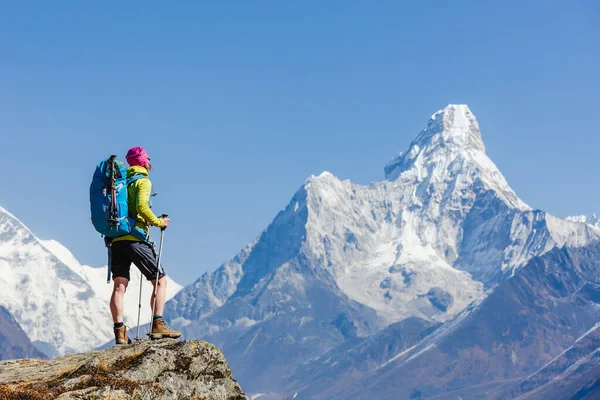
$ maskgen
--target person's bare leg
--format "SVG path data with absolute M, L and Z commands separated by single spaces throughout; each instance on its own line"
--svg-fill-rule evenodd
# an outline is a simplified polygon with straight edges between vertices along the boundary
M 129 280 L 123 277 L 114 277 L 114 285 L 112 295 L 110 301 L 110 308 L 113 320 L 115 324 L 123 322 L 123 298 L 127 288 Z
M 158 284 L 156 288 L 156 307 L 154 311 L 154 316 L 162 316 L 164 311 L 164 307 L 166 298 L 166 294 L 167 278 L 163 277 L 158 280 Z M 153 292 L 150 303 L 151 309 L 154 307 L 154 290 Z M 152 280 L 153 286 L 156 286 L 156 280 Z

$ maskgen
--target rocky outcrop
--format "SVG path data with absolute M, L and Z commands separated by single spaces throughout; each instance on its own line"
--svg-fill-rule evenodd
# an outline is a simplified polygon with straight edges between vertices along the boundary
M 101 351 L 68 355 L 51 361 L 31 359 L 0 362 L 0 398 L 41 400 L 50 399 L 182 399 L 211 400 L 248 400 L 239 385 L 232 377 L 232 373 L 223 355 L 215 346 L 203 341 L 177 341 L 167 339 L 158 341 L 142 341 L 126 346 L 117 346 Z

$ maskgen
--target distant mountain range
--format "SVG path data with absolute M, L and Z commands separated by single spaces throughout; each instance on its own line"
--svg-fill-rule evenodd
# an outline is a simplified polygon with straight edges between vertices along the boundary
M 182 330 L 186 339 L 201 338 L 221 348 L 241 385 L 257 399 L 290 397 L 296 399 L 508 399 L 597 398 L 600 394 L 599 370 L 600 338 L 600 223 L 596 217 L 558 218 L 529 206 L 519 198 L 487 154 L 477 120 L 466 105 L 450 105 L 435 113 L 406 151 L 392 158 L 385 168 L 385 180 L 364 186 L 341 180 L 327 172 L 309 178 L 267 228 L 231 260 L 176 293 L 167 304 L 165 314 L 171 325 Z M 111 338 L 107 304 L 110 288 L 104 281 L 105 270 L 82 266 L 58 243 L 41 241 L 7 212 L 0 212 L 0 283 L 11 289 L 0 300 L 39 348 L 46 345 L 60 353 L 90 349 Z M 128 314 L 135 316 L 138 297 L 129 295 Z

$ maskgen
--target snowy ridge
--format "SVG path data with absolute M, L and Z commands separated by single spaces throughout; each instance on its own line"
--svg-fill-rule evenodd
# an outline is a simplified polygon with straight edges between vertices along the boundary
M 600 228 L 600 219 L 594 212 L 591 217 L 585 216 L 586 215 L 576 216 L 570 216 L 566 218 L 566 220 L 574 222 L 583 223 L 590 225 L 597 228 Z
M 107 268 L 94 268 L 79 264 L 70 252 L 57 242 L 39 240 L 21 221 L 0 207 L 0 288 L 0 305 L 6 307 L 19 323 L 30 339 L 51 354 L 56 353 L 61 354 L 92 349 L 112 339 L 112 320 L 108 305 L 113 286 L 106 283 Z M 137 313 L 137 290 L 139 290 L 139 279 L 132 278 L 125 301 L 126 323 L 130 326 L 135 324 Z M 168 287 L 168 296 L 172 297 L 182 288 L 172 280 Z M 150 294 L 150 284 L 146 283 L 145 295 L 148 300 Z M 145 323 L 150 320 L 149 311 L 142 316 Z M 137 276 L 133 268 L 132 277 Z

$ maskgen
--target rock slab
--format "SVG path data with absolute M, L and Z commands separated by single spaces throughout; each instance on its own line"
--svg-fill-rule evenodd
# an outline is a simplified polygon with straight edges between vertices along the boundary
M 239 384 L 232 377 L 232 373 L 221 351 L 211 344 L 204 341 L 177 341 L 165 339 L 157 341 L 147 340 L 124 346 L 115 346 L 105 350 L 64 356 L 53 360 L 26 359 L 0 362 L 0 399 L 24 399 L 37 400 L 56 399 L 168 399 L 223 400 L 248 400 Z

